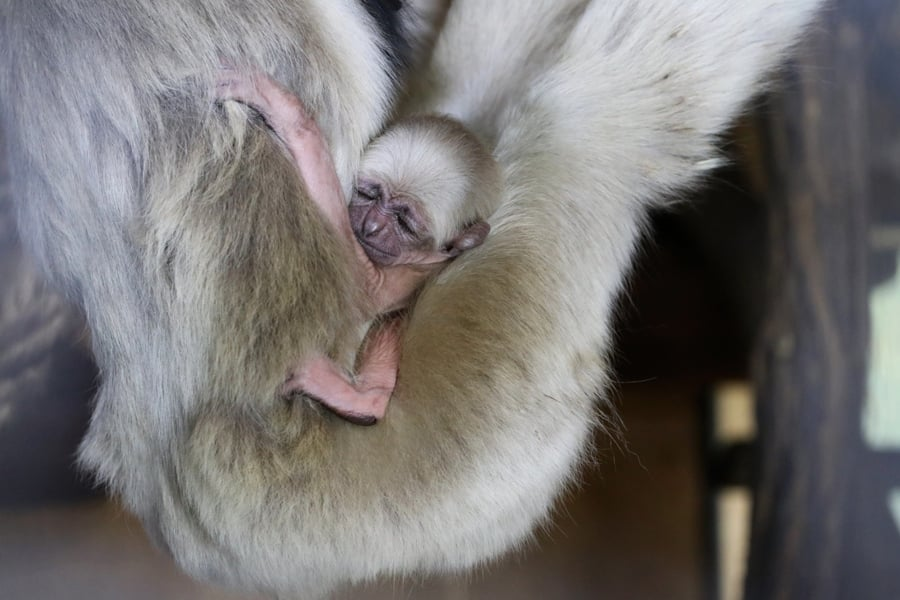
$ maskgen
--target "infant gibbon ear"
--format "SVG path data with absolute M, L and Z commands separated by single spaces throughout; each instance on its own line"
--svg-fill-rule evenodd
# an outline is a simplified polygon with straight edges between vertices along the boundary
M 442 253 L 448 257 L 455 257 L 466 251 L 479 246 L 483 243 L 491 229 L 490 225 L 486 221 L 478 220 L 464 227 L 462 231 L 442 248 Z

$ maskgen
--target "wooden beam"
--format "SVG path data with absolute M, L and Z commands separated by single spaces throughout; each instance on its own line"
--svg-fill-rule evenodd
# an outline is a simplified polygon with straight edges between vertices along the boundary
M 870 297 L 874 288 L 896 274 L 896 250 L 873 247 L 870 231 L 891 232 L 900 224 L 900 169 L 891 171 L 887 165 L 900 164 L 900 9 L 895 2 L 872 0 L 838 0 L 832 3 L 798 58 L 785 73 L 786 91 L 772 99 L 770 110 L 769 305 L 754 364 L 758 396 L 759 441 L 751 550 L 745 594 L 749 600 L 865 598 L 900 598 L 900 534 L 892 518 L 888 500 L 892 486 L 900 486 L 900 454 L 871 448 L 863 437 L 862 423 L 867 404 L 871 342 L 879 332 L 870 329 Z

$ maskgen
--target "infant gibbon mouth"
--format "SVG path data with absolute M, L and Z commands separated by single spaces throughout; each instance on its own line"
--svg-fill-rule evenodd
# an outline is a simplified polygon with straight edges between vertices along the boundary
M 381 266 L 387 266 L 391 265 L 397 260 L 399 255 L 396 253 L 391 253 L 366 241 L 362 236 L 356 235 L 357 241 L 363 248 L 365 252 L 372 262 Z

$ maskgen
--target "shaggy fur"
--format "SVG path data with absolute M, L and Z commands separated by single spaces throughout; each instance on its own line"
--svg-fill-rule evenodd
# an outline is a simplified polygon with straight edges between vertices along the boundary
M 1 0 L 0 7 L 0 92 L 21 230 L 46 268 L 85 308 L 103 381 L 80 460 L 119 495 L 186 570 L 198 576 L 287 597 L 321 594 L 337 584 L 389 574 L 466 568 L 521 542 L 546 513 L 582 454 L 608 374 L 611 311 L 649 206 L 697 180 L 716 163 L 716 138 L 809 20 L 819 0 L 455 0 L 426 73 L 417 75 L 405 111 L 451 113 L 487 139 L 503 169 L 507 184 L 487 242 L 449 267 L 420 297 L 405 334 L 398 386 L 385 421 L 372 429 L 354 427 L 304 403 L 285 405 L 275 394 L 288 368 L 317 349 L 341 355 L 354 337 L 347 314 L 356 305 L 348 260 L 306 197 L 290 163 L 270 136 L 238 109 L 216 110 L 210 92 L 221 58 L 262 69 L 301 94 L 329 140 L 341 180 L 348 190 L 363 147 L 384 126 L 394 99 L 394 62 L 370 13 L 353 0 Z M 421 61 L 441 2 L 404 2 L 404 36 Z

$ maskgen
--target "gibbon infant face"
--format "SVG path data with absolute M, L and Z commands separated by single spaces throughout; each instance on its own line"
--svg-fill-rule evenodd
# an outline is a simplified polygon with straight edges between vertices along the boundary
M 484 217 L 492 212 L 498 192 L 498 170 L 494 160 L 475 137 L 456 121 L 439 116 L 423 116 L 402 120 L 370 144 L 363 158 L 349 212 L 351 226 L 358 241 L 372 262 L 380 266 L 407 264 L 432 264 L 447 261 L 482 243 L 491 229 Z

